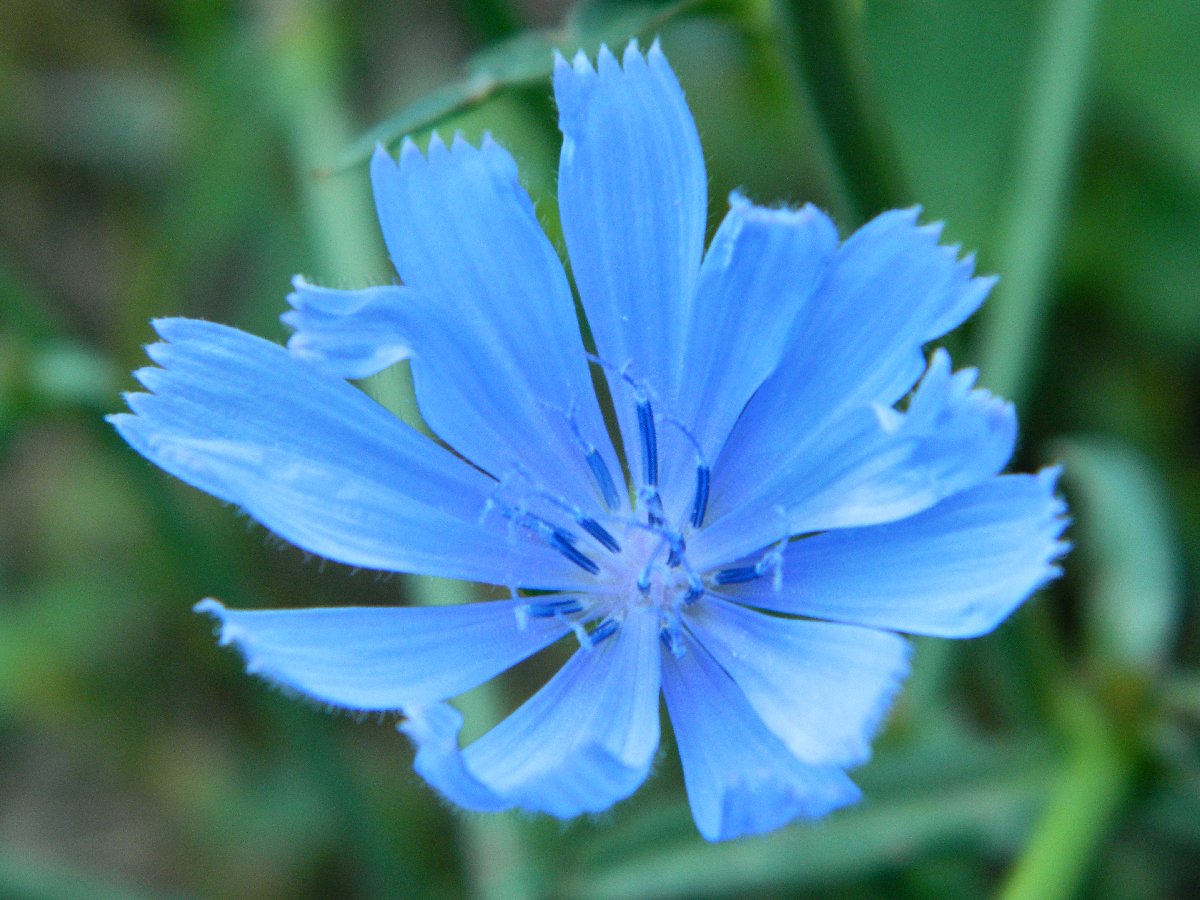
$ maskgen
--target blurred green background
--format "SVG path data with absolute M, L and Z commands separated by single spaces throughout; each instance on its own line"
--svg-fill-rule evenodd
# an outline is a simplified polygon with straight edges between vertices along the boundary
M 1169 898 L 1200 895 L 1200 639 L 1194 588 L 1200 533 L 1200 4 L 1187 0 L 933 0 L 588 4 L 471 0 L 445 3 L 6 0 L 0 21 L 0 897 L 756 896 Z M 119 409 L 156 315 L 183 314 L 229 322 L 277 340 L 289 277 L 299 271 L 326 285 L 359 286 L 391 280 L 371 210 L 362 148 L 410 130 L 493 134 L 513 151 L 552 235 L 557 134 L 549 88 L 550 46 L 622 45 L 631 33 L 660 37 L 695 110 L 710 167 L 713 226 L 734 186 L 760 202 L 816 200 L 848 231 L 882 208 L 917 202 L 1004 281 L 983 313 L 949 341 L 958 363 L 980 363 L 983 384 L 1016 399 L 1023 419 L 1018 468 L 1062 461 L 1075 520 L 1066 576 L 990 637 L 963 644 L 919 640 L 915 673 L 860 779 L 867 801 L 822 823 L 714 848 L 695 835 L 671 752 L 641 793 L 592 822 L 454 814 L 411 774 L 411 750 L 390 722 L 326 714 L 249 678 L 190 606 L 209 594 L 235 606 L 395 602 L 443 587 L 353 573 L 279 546 L 243 517 L 154 469 L 122 444 L 100 416 Z M 387 398 L 404 395 L 396 374 L 375 387 Z

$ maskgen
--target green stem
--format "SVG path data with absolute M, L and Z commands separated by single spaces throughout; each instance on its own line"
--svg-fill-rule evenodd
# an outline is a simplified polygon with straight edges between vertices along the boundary
M 364 173 L 358 168 L 340 176 L 319 178 L 314 175 L 336 157 L 355 136 L 339 94 L 341 75 L 330 5 L 312 0 L 263 0 L 260 6 L 265 33 L 264 55 L 270 71 L 273 104 L 289 142 L 315 259 L 322 277 L 359 281 L 376 278 L 388 270 Z M 529 896 L 530 870 L 525 861 L 519 824 L 508 817 L 460 818 L 472 896 L 486 898 Z M 395 370 L 372 380 L 368 387 L 378 400 L 410 423 L 419 426 L 420 421 L 407 373 Z M 467 583 L 424 577 L 409 577 L 406 582 L 408 596 L 417 604 L 449 604 L 474 600 L 474 589 Z M 490 684 L 472 693 L 463 714 L 495 721 L 502 702 Z
M 1068 724 L 1071 749 L 1064 769 L 1027 846 L 999 896 L 1004 900 L 1066 900 L 1077 895 L 1128 791 L 1133 764 L 1117 730 L 1094 699 L 1078 690 L 1071 690 L 1062 700 L 1061 719 Z
M 1015 168 L 1008 202 L 1001 212 L 999 250 L 994 263 L 1005 279 L 983 315 L 978 356 L 989 387 L 1020 404 L 1027 396 L 1040 344 L 1048 284 L 1057 258 L 1054 251 L 1064 215 L 1073 156 L 1086 94 L 1087 73 L 1097 0 L 1050 0 L 1033 52 L 1026 117 L 1017 143 Z M 1132 765 L 1098 701 L 1071 687 L 1069 695 L 1055 708 L 1055 717 L 1071 745 L 1065 769 L 1030 842 L 1014 870 L 1002 896 L 1009 900 L 1029 898 L 1066 898 L 1076 894 L 1126 792 Z M 1032 610 L 1040 615 L 1023 615 L 1021 637 L 1027 653 L 1057 669 L 1050 624 L 1044 610 Z M 1042 683 L 1069 684 L 1063 676 Z
M 1056 249 L 1067 197 L 1073 154 L 1080 125 L 1097 0 L 1050 0 L 1033 54 L 1026 117 L 1016 150 L 1016 162 L 1007 204 L 1001 213 L 999 251 L 994 261 L 1004 280 L 984 311 L 978 356 L 989 387 L 1019 404 L 1026 396 L 1040 341 L 1047 286 L 1057 259 Z
M 791 35 L 801 87 L 815 114 L 838 169 L 841 185 L 857 223 L 881 211 L 911 201 L 890 131 L 873 93 L 861 21 L 861 4 L 847 0 L 777 0 L 777 15 Z
M 316 266 L 324 278 L 342 280 L 381 276 L 385 270 L 368 184 L 360 171 L 345 176 L 317 179 L 311 174 L 337 154 L 352 131 L 337 86 L 340 80 L 336 38 L 324 3 L 301 0 L 264 0 L 260 7 L 270 100 L 285 134 L 296 169 L 298 189 Z

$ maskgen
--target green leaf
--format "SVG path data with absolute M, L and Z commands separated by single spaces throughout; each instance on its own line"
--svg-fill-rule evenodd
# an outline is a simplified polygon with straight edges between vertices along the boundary
M 1070 267 L 1073 281 L 1086 285 L 1088 307 L 1105 304 L 1124 337 L 1157 353 L 1190 360 L 1200 338 L 1200 305 L 1194 301 L 1196 224 L 1200 219 L 1200 68 L 1195 65 L 1196 34 L 1200 34 L 1200 5 L 1188 0 L 1159 0 L 1151 17 L 1138 3 L 1105 3 L 1098 48 L 1097 89 L 1085 182 L 1072 230 Z
M 861 5 L 843 0 L 809 0 L 805 3 L 779 4 L 781 22 L 790 24 L 804 93 L 808 97 L 838 167 L 842 186 L 853 211 L 853 219 L 860 224 L 885 209 L 911 202 L 910 192 L 901 173 L 893 137 L 877 99 L 867 57 Z
M 1058 261 L 1055 252 L 1065 216 L 1078 139 L 1088 92 L 1088 72 L 1097 0 L 1064 0 L 1046 5 L 1029 65 L 1031 74 L 1020 132 L 1014 149 L 1016 162 L 1005 201 L 1000 205 L 996 264 L 1004 282 L 981 316 L 979 340 L 981 365 L 989 387 L 1020 405 L 1033 382 L 1033 372 L 1040 349 L 1049 289 Z
M 985 253 L 989 248 L 999 202 L 1011 185 L 1011 172 L 1000 163 L 1015 140 L 1036 20 L 1034 4 L 1028 0 L 980 0 L 967 4 L 951 0 L 923 0 L 919 3 L 862 3 L 872 73 L 897 141 L 902 169 L 930 219 L 944 219 L 953 238 Z M 987 59 L 986 73 L 981 72 L 980 59 Z
M 1078 544 L 1077 562 L 1084 581 L 1084 626 L 1090 652 L 1099 661 L 1116 669 L 1148 674 L 1160 668 L 1175 639 L 1184 597 L 1178 543 L 1166 490 L 1151 462 L 1130 446 L 1112 439 L 1075 437 L 1063 443 L 1060 451 L 1065 463 L 1066 483 L 1077 519 L 1073 534 Z
M 390 146 L 406 136 L 433 129 L 452 117 L 477 107 L 499 94 L 515 88 L 539 84 L 548 80 L 554 50 L 570 55 L 580 48 L 592 56 L 603 42 L 616 45 L 631 37 L 648 37 L 669 20 L 711 4 L 711 0 L 684 0 L 663 4 L 606 1 L 581 4 L 561 29 L 526 31 L 486 48 L 471 59 L 462 78 L 428 93 L 370 129 L 349 146 L 322 175 L 335 174 L 365 161 L 377 145 Z

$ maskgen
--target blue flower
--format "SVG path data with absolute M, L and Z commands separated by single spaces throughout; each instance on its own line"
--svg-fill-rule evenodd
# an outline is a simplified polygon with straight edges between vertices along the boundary
M 843 242 L 820 210 L 758 207 L 736 193 L 706 253 L 706 175 L 695 126 L 677 81 L 657 44 L 644 55 L 631 43 L 621 62 L 602 48 L 595 69 L 584 56 L 555 62 L 554 84 L 563 135 L 558 195 L 565 243 L 596 353 L 585 353 L 569 281 L 507 154 L 496 142 L 431 141 L 426 155 L 406 141 L 397 162 L 380 148 L 370 168 L 382 229 L 402 285 L 339 292 L 296 280 L 285 320 L 296 330 L 287 349 L 216 323 L 162 319 L 128 412 L 111 419 L 133 448 L 178 478 L 238 506 L 277 535 L 308 551 L 355 567 L 465 579 L 509 587 L 512 599 L 438 608 L 355 608 L 237 611 L 207 599 L 196 608 L 219 618 L 222 643 L 236 645 L 253 673 L 339 708 L 402 712 L 401 729 L 416 743 L 415 769 L 452 802 L 477 811 L 521 808 L 566 817 L 603 810 L 634 792 L 648 775 L 659 743 L 659 688 L 667 705 L 698 830 L 709 841 L 768 831 L 799 817 L 819 817 L 860 797 L 846 770 L 868 759 L 871 740 L 908 668 L 908 642 L 897 633 L 966 637 L 987 633 L 1057 570 L 1064 507 L 1054 494 L 1057 473 L 999 475 L 1012 454 L 1017 427 L 1011 406 L 974 387 L 974 371 L 952 372 L 946 352 L 921 349 L 969 317 L 992 286 L 910 210 L 884 213 Z M 446 702 L 573 632 L 580 648 L 543 688 L 484 736 L 460 750 L 461 715 Z M 422 414 L 444 445 L 408 428 L 349 382 L 408 359 Z M 610 401 L 623 453 L 616 448 L 601 409 Z

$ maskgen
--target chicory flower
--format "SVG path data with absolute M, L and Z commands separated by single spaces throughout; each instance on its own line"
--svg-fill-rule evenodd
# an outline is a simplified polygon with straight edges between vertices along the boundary
M 424 155 L 408 140 L 396 161 L 380 148 L 370 168 L 384 238 L 402 284 L 339 292 L 297 278 L 285 319 L 295 330 L 287 349 L 226 326 L 186 319 L 161 320 L 129 412 L 111 419 L 132 447 L 175 476 L 241 508 L 277 535 L 310 552 L 356 567 L 470 580 L 509 587 L 512 599 L 438 608 L 349 608 L 241 611 L 202 601 L 254 673 L 322 702 L 355 710 L 397 711 L 417 749 L 415 769 L 452 802 L 473 810 L 527 809 L 564 818 L 602 810 L 633 793 L 648 775 L 659 743 L 659 695 L 664 694 L 698 830 L 709 841 L 768 831 L 799 817 L 819 817 L 860 797 L 846 770 L 861 763 L 908 667 L 907 633 L 962 638 L 987 633 L 1057 570 L 1064 507 L 1054 495 L 1056 472 L 999 475 L 1012 455 L 1017 427 L 1012 407 L 975 386 L 974 371 L 953 372 L 946 352 L 922 349 L 972 314 L 992 286 L 909 209 L 884 213 L 844 241 L 820 210 L 759 207 L 736 193 L 706 252 L 707 180 L 696 128 L 677 81 L 657 44 L 644 54 L 632 43 L 622 57 L 556 59 L 554 85 L 563 136 L 558 196 L 566 248 L 595 351 L 585 351 L 569 281 L 505 150 L 487 136 L 479 147 L 434 137 Z M 468 748 L 458 746 L 462 717 L 448 701 L 572 633 L 579 649 L 541 690 Z M 442 444 L 412 430 L 349 383 L 402 360 L 410 361 L 421 413 Z M 619 451 L 601 410 L 611 402 Z

